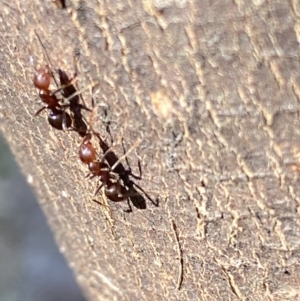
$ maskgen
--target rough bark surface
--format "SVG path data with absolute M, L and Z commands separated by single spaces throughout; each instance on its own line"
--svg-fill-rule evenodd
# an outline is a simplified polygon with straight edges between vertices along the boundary
M 300 7 L 298 1 L 241 1 L 173 0 L 115 1 L 75 0 L 66 2 L 67 9 L 60 9 L 53 1 L 1 0 L 0 59 L 1 128 L 30 183 L 34 186 L 61 251 L 65 254 L 89 300 L 300 300 L 300 257 L 299 178 L 300 166 L 299 75 Z M 55 68 L 61 68 L 71 76 L 74 71 L 72 60 L 74 51 L 79 52 L 77 85 L 81 88 L 96 80 L 101 87 L 92 91 L 95 102 L 99 105 L 93 126 L 104 137 L 108 137 L 102 118 L 111 121 L 110 129 L 115 142 L 114 152 L 120 157 L 123 153 L 119 140 L 122 136 L 127 149 L 139 141 L 135 150 L 128 155 L 133 172 L 137 173 L 137 157 L 141 158 L 143 179 L 137 182 L 153 200 L 160 200 L 156 208 L 145 196 L 147 208 L 143 210 L 133 207 L 133 213 L 125 213 L 127 202 L 117 203 L 107 201 L 107 208 L 92 202 L 96 181 L 85 180 L 87 168 L 79 161 L 77 153 L 81 138 L 73 132 L 64 133 L 54 130 L 47 124 L 46 112 L 35 118 L 38 94 L 32 83 L 34 68 L 46 63 L 41 46 L 33 31 L 38 31 Z M 86 103 L 90 106 L 91 90 L 83 93 Z M 103 116 L 103 106 L 107 107 L 108 116 Z

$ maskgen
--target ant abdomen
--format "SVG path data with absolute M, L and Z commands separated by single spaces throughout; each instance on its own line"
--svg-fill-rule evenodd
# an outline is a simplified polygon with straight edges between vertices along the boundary
M 72 124 L 72 120 L 70 116 L 67 112 L 55 108 L 51 109 L 49 114 L 48 117 L 48 121 L 51 126 L 59 130 L 63 130 L 67 128 L 70 128 Z
M 35 87 L 41 90 L 48 90 L 51 82 L 51 73 L 49 68 L 46 64 L 46 66 L 36 70 L 33 81 Z
M 124 186 L 123 186 L 117 181 L 118 182 L 113 182 L 109 181 L 105 186 L 104 191 L 107 198 L 114 202 L 118 202 L 126 200 L 128 198 L 127 191 Z

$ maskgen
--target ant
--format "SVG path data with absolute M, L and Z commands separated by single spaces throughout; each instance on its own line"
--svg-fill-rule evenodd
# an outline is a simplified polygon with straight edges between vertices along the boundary
M 48 121 L 51 126 L 59 130 L 64 130 L 72 126 L 72 119 L 69 113 L 64 110 L 69 107 L 73 117 L 74 123 L 74 127 L 71 128 L 79 133 L 83 138 L 87 132 L 87 127 L 84 121 L 81 113 L 81 109 L 92 111 L 84 105 L 79 104 L 79 99 L 78 95 L 82 92 L 77 91 L 73 84 L 73 82 L 77 75 L 76 71 L 74 77 L 71 81 L 65 72 L 59 69 L 57 70 L 60 81 L 60 86 L 57 90 L 53 92 L 49 89 L 51 82 L 51 78 L 53 78 L 58 88 L 58 84 L 49 66 L 47 65 L 35 71 L 35 73 L 33 82 L 35 87 L 39 89 L 39 95 L 42 102 L 46 105 L 36 112 L 35 116 L 39 115 L 44 109 L 49 109 Z M 36 36 L 44 51 L 45 56 L 50 65 L 52 65 L 46 50 L 38 34 L 35 32 Z M 59 103 L 60 100 L 56 97 L 56 93 L 61 91 L 62 101 L 69 101 L 69 104 L 63 105 Z
M 58 99 L 55 94 L 57 91 L 53 93 L 49 89 L 51 82 L 52 74 L 48 65 L 46 65 L 36 71 L 34 76 L 33 83 L 35 87 L 39 89 L 39 95 L 42 102 L 47 105 L 44 106 L 35 113 L 35 116 L 39 115 L 45 108 L 50 110 L 48 117 L 48 121 L 51 126 L 59 130 L 63 130 L 71 127 L 72 121 L 70 115 L 66 111 L 61 109 L 62 105 L 60 104 Z
M 79 155 L 80 159 L 83 163 L 87 164 L 90 172 L 88 176 L 89 180 L 97 176 L 101 183 L 94 193 L 95 196 L 99 192 L 102 187 L 104 187 L 104 192 L 107 198 L 114 202 L 124 201 L 129 197 L 136 194 L 129 193 L 125 186 L 121 184 L 118 174 L 114 173 L 114 169 L 118 166 L 121 159 L 117 160 L 113 166 L 111 167 L 103 161 L 107 153 L 104 154 L 101 161 L 97 161 L 97 153 L 91 141 L 92 137 L 91 133 L 88 133 L 84 138 L 79 148 Z M 127 154 L 132 150 L 130 149 Z M 126 154 L 123 155 L 126 156 Z
M 114 202 L 127 201 L 129 208 L 126 212 L 132 212 L 131 205 L 129 199 L 135 207 L 139 209 L 146 209 L 146 202 L 144 198 L 135 188 L 135 187 L 142 191 L 143 193 L 152 204 L 157 207 L 159 206 L 158 199 L 156 199 L 156 203 L 144 190 L 144 189 L 130 179 L 129 176 L 139 180 L 141 179 L 142 172 L 139 160 L 138 164 L 140 176 L 137 176 L 132 173 L 130 167 L 127 171 L 121 162 L 124 157 L 129 167 L 127 156 L 139 142 L 138 140 L 128 151 L 126 151 L 122 142 L 123 150 L 123 155 L 119 159 L 116 155 L 98 133 L 94 131 L 91 125 L 95 111 L 95 107 L 91 113 L 88 123 L 89 127 L 88 131 L 81 143 L 79 149 L 79 159 L 85 164 L 87 164 L 90 172 L 87 177 L 90 179 L 97 177 L 101 183 L 95 191 L 94 196 L 98 193 L 103 186 L 104 188 L 104 192 L 107 198 Z M 103 155 L 100 161 L 96 158 L 98 157 L 97 152 L 92 142 L 93 135 L 98 138 L 100 147 L 103 151 Z M 111 141 L 113 142 L 109 127 L 107 130 L 111 137 Z M 100 202 L 93 200 L 98 203 Z

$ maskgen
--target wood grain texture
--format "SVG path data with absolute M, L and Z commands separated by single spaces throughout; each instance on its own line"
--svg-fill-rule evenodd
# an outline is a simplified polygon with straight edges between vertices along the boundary
M 59 9 L 52 1 L 22 0 L 10 2 L 2 0 L 0 31 L 1 58 L 0 63 L 1 127 L 20 165 L 35 189 L 61 251 L 65 254 L 89 300 L 297 300 L 299 296 L 300 257 L 299 178 L 300 151 L 299 108 L 299 19 L 300 9 L 298 1 L 216 1 L 194 0 L 95 1 L 66 1 L 67 9 Z M 137 154 L 141 159 L 143 179 L 137 183 L 154 199 L 159 198 L 159 208 L 148 202 L 145 210 L 136 209 L 130 214 L 124 213 L 127 204 L 107 202 L 107 208 L 92 202 L 92 193 L 96 183 L 85 180 L 86 169 L 76 157 L 81 139 L 74 132 L 62 133 L 51 129 L 44 114 L 35 118 L 37 92 L 32 83 L 34 67 L 46 63 L 41 48 L 33 31 L 39 32 L 56 68 L 61 68 L 71 76 L 74 71 L 72 60 L 74 51 L 80 54 L 78 84 L 81 88 L 94 81 L 100 82 L 100 88 L 82 93 L 88 105 L 92 95 L 99 106 L 94 126 L 104 137 L 108 136 L 102 121 L 104 104 L 107 110 L 115 145 L 114 151 L 120 157 L 123 152 L 119 142 L 122 136 L 128 149 L 138 140 L 140 145 L 129 156 L 131 168 L 137 173 Z

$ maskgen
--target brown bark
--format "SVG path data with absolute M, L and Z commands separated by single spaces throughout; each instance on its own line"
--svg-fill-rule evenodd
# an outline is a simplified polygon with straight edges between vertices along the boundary
M 299 165 L 300 138 L 298 109 L 299 105 L 299 3 L 284 1 L 167 1 L 66 1 L 67 9 L 60 9 L 50 1 L 2 1 L 1 24 L 1 127 L 21 167 L 34 186 L 61 251 L 65 254 L 87 296 L 92 300 L 297 300 L 300 285 Z M 139 141 L 135 150 L 128 155 L 133 172 L 137 173 L 137 154 L 141 159 L 143 179 L 137 182 L 153 200 L 160 200 L 157 208 L 145 197 L 147 209 L 133 208 L 133 213 L 125 213 L 126 203 L 107 202 L 107 208 L 94 203 L 92 195 L 96 182 L 85 180 L 86 168 L 78 159 L 77 152 L 81 138 L 73 132 L 64 133 L 54 130 L 48 125 L 45 113 L 35 118 L 37 91 L 32 84 L 33 69 L 46 61 L 33 30 L 39 33 L 51 57 L 54 67 L 63 69 L 71 76 L 74 70 L 72 62 L 73 51 L 80 52 L 78 84 L 81 88 L 94 81 L 100 82 L 100 88 L 93 91 L 94 102 L 106 105 L 115 144 L 114 153 L 120 157 L 123 152 L 120 142 L 122 136 L 127 149 Z M 102 121 L 103 109 L 100 105 L 93 126 L 104 137 L 109 137 Z M 91 92 L 84 91 L 84 100 L 90 105 Z

